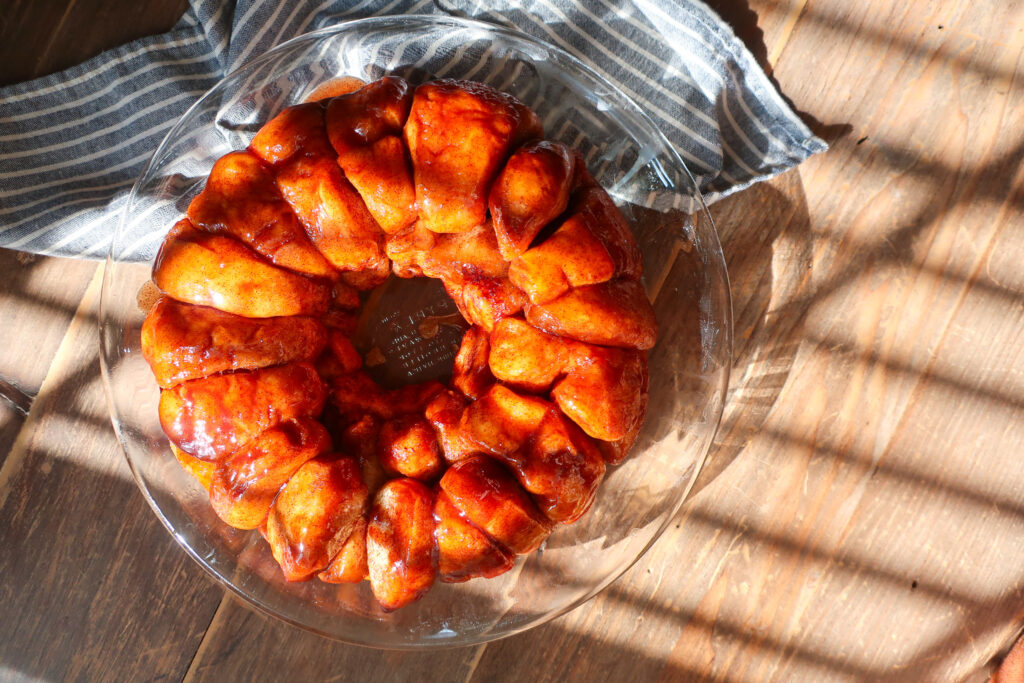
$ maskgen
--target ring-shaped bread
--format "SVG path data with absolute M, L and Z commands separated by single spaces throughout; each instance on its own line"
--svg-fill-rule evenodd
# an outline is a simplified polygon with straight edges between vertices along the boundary
M 142 325 L 142 349 L 161 389 L 160 418 L 176 458 L 209 492 L 214 510 L 227 524 L 261 531 L 288 580 L 318 579 L 331 583 L 368 581 L 384 610 L 396 609 L 420 597 L 437 580 L 455 582 L 501 574 L 521 555 L 537 549 L 556 526 L 578 520 L 592 504 L 607 466 L 622 462 L 638 433 L 647 407 L 647 351 L 657 340 L 655 315 L 640 283 L 643 262 L 628 223 L 573 149 L 544 138 L 539 117 L 517 99 L 478 83 L 440 79 L 414 88 L 400 78 L 386 77 L 349 92 L 287 108 L 265 125 L 247 147 L 217 160 L 203 188 L 164 240 L 152 276 L 162 294 Z M 386 391 L 372 380 L 352 342 L 362 292 L 379 285 L 390 275 L 439 279 L 468 323 L 448 387 L 433 381 Z

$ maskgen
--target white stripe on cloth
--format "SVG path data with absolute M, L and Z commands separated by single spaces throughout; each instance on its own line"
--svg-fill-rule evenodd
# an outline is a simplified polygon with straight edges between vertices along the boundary
M 181 92 L 169 99 L 156 102 L 140 110 L 128 118 L 119 119 L 117 123 L 109 127 L 96 131 L 84 136 L 56 142 L 44 147 L 33 148 L 19 152 L 14 152 L 5 154 L 6 159 L 16 159 L 35 156 L 58 150 L 69 152 L 75 147 L 93 140 L 111 135 L 131 124 L 136 120 L 174 103 L 185 100 L 192 101 L 204 91 L 194 91 L 190 90 Z
M 722 51 L 725 45 L 717 49 L 705 41 L 702 35 L 681 23 L 658 7 L 650 0 L 636 0 L 638 6 L 656 15 L 658 19 L 662 20 L 674 27 L 682 33 L 699 42 L 713 53 L 726 54 L 732 51 Z M 709 76 L 716 80 L 723 88 L 723 93 L 726 89 L 726 77 L 717 71 L 710 65 L 702 61 L 697 64 L 703 68 Z M 750 114 L 750 118 L 766 137 L 774 139 L 774 136 L 765 124 L 757 117 Z M 727 63 L 722 63 L 725 68 L 735 68 Z M 787 111 L 798 125 L 802 126 L 791 113 Z M 756 147 L 751 147 L 753 152 L 761 153 Z M 742 104 L 742 90 L 739 98 Z
M 648 112 L 652 112 L 659 123 L 669 129 L 668 136 L 671 140 L 677 137 L 690 143 L 696 142 L 711 153 L 711 157 L 700 157 L 693 145 L 677 146 L 677 150 L 685 161 L 695 165 L 696 171 L 719 168 L 722 151 L 717 149 L 717 140 L 709 140 L 704 136 L 699 134 L 681 121 L 677 115 L 664 109 L 624 84 L 623 80 L 615 77 L 605 69 L 602 74 L 610 81 L 629 95 Z M 528 32 L 530 27 L 535 28 L 532 33 L 546 40 L 550 40 L 594 65 L 593 59 L 575 49 L 567 42 L 558 38 L 545 21 L 536 21 L 532 12 L 525 12 L 522 21 L 514 26 Z M 613 61 L 607 65 L 617 64 L 626 73 L 635 75 L 636 69 L 612 55 Z M 598 45 L 599 50 L 607 55 L 607 50 L 588 38 L 587 45 Z M 494 19 L 496 15 L 490 10 L 487 14 L 489 19 Z M 653 78 L 648 78 L 644 85 L 649 86 Z M 691 59 L 696 59 L 696 55 L 691 55 Z M 537 7 L 533 5 L 530 9 Z
M 44 218 L 51 212 L 91 200 L 91 198 L 83 198 L 77 200 L 73 200 L 49 207 L 40 212 L 29 215 L 19 221 L 6 225 L 0 226 L 0 234 L 14 229 L 30 222 Z M 63 191 L 60 196 L 65 197 L 74 194 L 78 194 L 98 192 L 105 194 L 107 190 L 120 188 L 133 183 L 135 179 L 128 179 L 104 185 L 86 187 Z M 29 203 L 5 209 L 0 209 L 0 215 L 6 215 L 22 211 L 53 200 L 53 196 L 44 196 L 44 197 Z
M 691 137 L 693 141 L 710 151 L 714 151 L 715 147 L 714 142 L 708 140 L 692 129 L 678 121 L 673 114 L 659 107 L 639 94 L 635 89 L 617 79 L 610 79 L 613 83 L 634 100 L 640 99 L 647 104 L 649 111 L 653 111 L 659 118 L 680 130 L 684 134 Z M 533 24 L 545 33 L 547 38 L 552 42 L 578 57 L 581 56 L 571 44 L 560 36 L 549 26 L 541 21 Z M 624 62 L 616 55 L 606 48 L 595 43 L 595 47 L 611 61 L 627 70 L 631 67 Z
M 276 8 L 272 14 L 264 20 L 263 28 L 250 38 L 247 44 L 233 59 L 236 64 L 243 64 L 252 52 L 260 43 L 260 39 L 269 31 L 273 28 L 275 19 L 287 6 L 287 2 L 278 2 Z M 258 7 L 261 3 L 253 2 L 250 11 Z M 244 30 L 245 17 L 241 27 Z
M 27 175 L 37 175 L 48 171 L 68 169 L 85 164 L 96 159 L 112 155 L 121 149 L 132 146 L 139 141 L 154 136 L 167 130 L 173 125 L 175 121 L 164 121 L 140 132 L 112 147 L 101 149 L 83 156 L 78 156 L 59 162 L 32 168 L 28 170 L 24 169 L 8 172 L 0 172 L 0 178 L 14 177 L 20 180 Z M 0 197 L 4 198 L 19 195 L 33 190 L 35 186 L 16 191 L 0 191 Z
M 574 5 L 573 9 L 585 14 L 624 45 L 653 63 L 660 69 L 667 72 L 671 66 L 669 62 L 649 52 L 644 48 L 613 28 L 613 23 L 604 23 L 602 19 L 586 8 L 584 4 Z M 709 115 L 698 108 L 681 96 L 669 89 L 659 89 L 658 94 L 672 100 L 698 119 L 712 126 L 716 126 L 716 121 Z M 549 7 L 563 18 L 564 24 L 572 28 L 578 36 L 589 38 L 588 34 L 578 26 L 572 22 L 566 14 L 546 0 L 541 0 Z M 698 84 L 684 72 L 678 72 L 681 79 L 685 81 L 688 86 L 695 88 Z M 621 60 L 616 59 L 620 64 Z
M 58 250 L 94 228 L 99 224 L 106 221 L 112 220 L 115 217 L 105 213 L 93 221 L 82 226 L 74 230 L 65 237 L 52 244 L 50 249 L 54 250 Z
M 98 207 L 89 207 L 91 208 L 81 210 L 61 220 L 32 232 L 10 243 L 7 247 L 16 249 L 32 241 L 41 235 L 48 233 L 58 234 L 61 227 L 66 224 L 70 224 L 73 218 L 90 213 L 94 213 Z M 105 213 L 90 223 L 87 223 L 79 229 L 81 230 L 99 223 L 104 220 L 110 220 L 112 217 Z M 53 243 L 53 248 L 57 249 L 57 243 Z
M 328 26 L 351 17 L 432 13 L 480 18 L 529 33 L 577 55 L 635 101 L 659 125 L 714 199 L 785 169 L 826 147 L 799 121 L 728 27 L 698 0 L 581 0 L 493 0 L 246 0 L 192 0 L 186 14 L 170 33 L 130 43 L 66 72 L 14 87 L 0 98 L 0 245 L 65 256 L 96 257 L 107 248 L 128 188 L 167 129 L 204 87 L 250 58 L 312 27 Z M 430 69 L 441 77 L 453 69 L 501 88 L 513 87 L 547 109 L 552 127 L 571 137 L 583 114 L 544 100 L 545 90 L 507 67 L 507 56 L 489 52 L 473 64 L 466 64 L 469 39 L 454 30 L 431 45 L 399 45 L 379 68 Z M 126 238 L 134 255 L 150 257 L 169 225 L 144 224 Z M 626 148 L 614 145 L 585 150 L 594 163 L 621 162 Z M 323 74 L 338 57 L 310 50 L 311 75 Z M 381 42 L 368 35 L 359 49 L 374 55 Z M 245 143 L 248 121 L 229 135 Z M 167 217 L 154 207 L 150 220 L 160 222 Z
M 221 38 L 213 48 L 213 52 L 218 62 L 222 61 L 221 56 L 229 41 L 230 32 L 225 29 Z M 230 3 L 221 1 L 217 3 L 217 9 L 206 23 L 207 26 L 214 26 L 219 23 L 225 10 L 229 7 Z
M 79 107 L 112 92 L 117 88 L 137 79 L 149 72 L 164 66 L 180 66 L 209 60 L 209 55 L 204 54 L 199 56 L 152 63 L 138 70 L 123 76 L 109 83 L 100 90 L 69 101 L 66 99 L 50 107 L 38 109 L 20 114 L 0 118 L 0 123 L 29 120 L 58 112 L 65 112 L 74 107 Z M 164 79 L 161 83 L 188 79 L 209 78 L 213 73 L 205 73 L 197 75 L 177 75 Z M 2 103 L 6 106 L 8 102 Z
M 174 79 L 166 79 L 158 81 L 138 90 L 134 91 L 124 99 L 115 101 L 102 109 L 78 119 L 72 124 L 62 122 L 43 128 L 0 136 L 0 142 L 15 140 L 20 141 L 58 131 L 66 131 L 70 125 L 80 126 L 101 117 L 129 106 L 138 98 L 154 90 L 171 85 L 178 85 L 187 81 L 209 79 L 216 75 L 216 71 L 185 76 Z M 207 89 L 194 90 L 184 91 L 193 95 L 193 101 Z M 1 157 L 9 158 L 6 154 Z
M 108 175 L 112 172 L 125 168 L 142 161 L 152 154 L 152 149 L 141 153 L 118 164 L 108 167 L 102 168 L 94 172 L 68 178 L 59 178 L 52 181 L 35 185 L 17 192 L 0 192 L 0 197 L 4 197 L 25 194 L 43 189 L 46 189 L 81 180 L 87 180 Z M 167 122 L 165 127 L 170 127 L 174 122 Z
M 37 230 L 26 235 L 12 242 L 7 246 L 10 248 L 17 248 L 26 244 L 44 234 L 49 232 L 58 233 L 60 227 L 66 224 L 72 223 L 75 218 L 96 212 L 101 205 L 96 203 L 96 205 L 79 210 L 52 224 L 48 225 L 43 229 Z M 100 221 L 98 218 L 95 222 L 87 223 L 79 230 L 92 226 Z M 51 245 L 55 250 L 62 244 L 58 242 Z M 104 221 L 110 218 L 105 212 L 102 218 Z

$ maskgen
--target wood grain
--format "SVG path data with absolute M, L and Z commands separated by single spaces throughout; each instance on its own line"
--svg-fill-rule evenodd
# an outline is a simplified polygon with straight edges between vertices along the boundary
M 0 290 L 0 361 L 0 467 L 4 463 L 14 439 L 24 420 L 23 410 L 30 406 L 40 387 L 86 287 L 98 268 L 96 263 L 48 257 L 37 257 L 0 248 L 0 271 L 5 274 L 5 287 Z
M 30 255 L 0 248 L 0 272 L 4 273 L 5 284 L 0 293 L 0 350 L 0 378 L 30 398 L 38 393 L 52 358 L 59 345 L 89 282 L 99 266 L 93 262 Z
M 103 51 L 134 39 L 168 30 L 181 16 L 188 4 L 187 0 L 68 0 L 64 2 L 49 0 L 7 0 L 0 16 L 0 86 L 31 79 L 70 67 L 97 55 Z
M 24 416 L 7 402 L 0 399 L 0 468 L 2 464 L 24 422 Z
M 0 554 L 0 604 L 6 617 L 0 621 L 1 671 L 48 680 L 125 680 L 157 678 L 181 679 L 218 604 L 221 593 L 169 537 L 138 492 L 113 433 L 99 379 L 97 312 L 100 278 L 94 277 L 58 350 L 37 399 L 0 472 L 0 523 L 5 551 Z
M 25 310 L 20 337 L 45 350 L 36 366 L 29 351 L 0 346 L 0 368 L 40 394 L 27 419 L 0 416 L 0 453 L 6 433 L 18 436 L 0 471 L 0 542 L 15 553 L 0 553 L 0 672 L 44 678 L 238 680 L 714 680 L 718 681 L 957 680 L 983 678 L 1024 626 L 1024 472 L 1018 461 L 1024 449 L 1024 271 L 1020 268 L 1024 197 L 1024 6 L 1012 3 L 722 0 L 716 4 L 793 103 L 833 148 L 791 172 L 714 205 L 732 280 L 736 326 L 733 380 L 719 437 L 690 500 L 655 547 L 607 591 L 573 612 L 523 635 L 482 646 L 434 654 L 379 652 L 332 643 L 254 614 L 212 586 L 160 528 L 130 481 L 109 428 L 95 367 L 94 292 L 77 305 L 89 277 L 75 276 L 79 294 L 53 284 L 61 269 L 13 282 L 0 304 Z M 32 321 L 49 316 L 54 325 L 36 334 Z
M 476 647 L 428 653 L 407 653 L 369 649 L 335 643 L 256 614 L 233 598 L 226 596 L 184 680 L 189 681 L 244 682 L 256 680 L 381 681 L 409 683 L 467 680 L 476 663 Z

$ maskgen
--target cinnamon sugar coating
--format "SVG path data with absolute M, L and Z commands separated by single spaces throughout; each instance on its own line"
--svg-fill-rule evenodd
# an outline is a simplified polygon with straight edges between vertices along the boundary
M 455 582 L 498 576 L 513 567 L 516 556 L 534 552 L 558 526 L 577 521 L 593 505 L 608 466 L 622 462 L 640 431 L 647 405 L 647 351 L 657 341 L 657 322 L 642 285 L 642 260 L 628 223 L 574 149 L 546 139 L 537 115 L 516 98 L 479 83 L 439 80 L 414 87 L 399 78 L 387 77 L 361 87 L 344 88 L 284 110 L 262 127 L 248 147 L 217 160 L 205 186 L 164 240 L 152 275 L 163 294 L 142 326 L 142 350 L 163 390 L 158 413 L 177 460 L 208 492 L 213 509 L 228 525 L 262 532 L 286 579 L 349 583 L 366 580 L 383 610 L 396 610 L 420 598 L 436 580 Z M 452 380 L 384 388 L 372 378 L 381 350 L 364 363 L 356 331 L 367 322 L 359 312 L 367 293 L 390 276 L 438 278 L 469 326 L 455 356 Z

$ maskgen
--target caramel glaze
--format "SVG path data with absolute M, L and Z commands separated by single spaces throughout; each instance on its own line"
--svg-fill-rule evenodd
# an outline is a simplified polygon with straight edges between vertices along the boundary
M 435 581 L 456 582 L 508 572 L 516 556 L 535 551 L 558 525 L 574 522 L 590 508 L 608 464 L 621 463 L 639 432 L 647 404 L 647 350 L 657 341 L 657 323 L 640 281 L 643 263 L 626 220 L 574 150 L 544 137 L 538 117 L 517 99 L 480 84 L 443 79 L 415 87 L 391 76 L 366 85 L 348 80 L 316 89 L 307 102 L 286 109 L 260 129 L 248 148 L 218 159 L 204 188 L 164 240 L 152 276 L 162 293 L 142 327 L 142 348 L 161 387 L 160 418 L 176 458 L 208 491 L 215 512 L 232 527 L 261 530 L 287 579 L 350 583 L 366 580 L 384 610 L 398 609 L 421 596 Z M 439 278 L 467 324 L 448 388 L 433 381 L 385 391 L 370 378 L 352 342 L 360 306 L 359 290 L 373 289 L 390 275 Z
M 297 417 L 314 417 L 319 415 L 326 399 L 326 388 L 313 367 L 307 363 L 293 363 L 274 367 L 207 377 L 188 381 L 161 392 L 159 410 L 161 423 L 170 440 L 185 452 L 203 460 L 218 461 L 229 455 L 265 430 L 284 420 Z
M 433 492 L 420 482 L 407 478 L 397 478 L 386 483 L 376 494 L 366 534 L 366 550 L 369 578 L 374 595 L 386 611 L 397 609 L 417 599 L 430 588 L 436 577 L 434 546 Z
M 183 451 L 171 442 L 170 447 L 172 452 L 184 470 L 189 474 L 208 492 L 210 488 L 213 476 L 216 469 L 216 463 L 201 460 Z
M 277 495 L 266 519 L 264 533 L 274 556 L 288 580 L 302 580 L 325 567 L 352 534 L 363 515 L 368 493 L 362 478 L 359 461 L 354 457 L 326 454 L 304 463 L 288 480 Z
M 489 365 L 490 347 L 490 339 L 486 331 L 482 327 L 473 326 L 465 332 L 457 355 L 454 362 L 452 383 L 452 387 L 471 400 L 477 400 L 495 380 Z
M 535 393 L 548 392 L 558 407 L 590 436 L 603 441 L 617 441 L 625 437 L 643 419 L 647 397 L 647 359 L 645 353 L 637 350 L 603 347 L 545 333 L 516 318 L 506 318 L 501 321 L 492 334 L 487 366 L 495 377 L 513 386 Z
M 311 102 L 334 98 L 343 95 L 356 91 L 365 86 L 366 82 L 359 78 L 346 76 L 330 80 L 316 87 L 305 99 L 306 102 Z
M 435 535 L 438 552 L 438 574 L 441 581 L 450 583 L 463 582 L 475 577 L 491 578 L 511 569 L 516 555 L 468 521 L 460 508 L 452 502 L 445 491 L 440 490 L 435 498 L 434 515 L 436 524 Z
M 551 524 L 537 508 L 530 496 L 522 489 L 508 470 L 496 460 L 482 455 L 477 455 L 461 460 L 450 467 L 440 480 L 439 487 L 471 524 L 515 554 L 526 554 L 535 551 L 551 531 Z
M 353 530 L 340 549 L 333 557 L 325 569 L 317 574 L 317 578 L 327 583 L 359 583 L 369 578 L 366 550 L 366 535 L 368 524 L 365 514 L 357 519 Z
M 542 126 L 536 114 L 510 96 L 477 83 L 448 80 L 439 80 L 418 87 L 415 92 L 409 117 L 404 127 L 405 140 L 412 160 L 416 199 L 420 218 L 426 228 L 438 233 L 464 232 L 484 223 L 486 219 L 488 191 L 491 182 L 510 151 L 522 141 L 542 136 Z
M 492 186 L 489 198 L 489 208 L 501 254 L 506 260 L 511 261 L 525 252 L 543 228 L 561 214 L 567 207 L 577 164 L 582 162 L 575 152 L 562 143 L 544 140 L 524 145 L 513 153 Z
M 217 466 L 211 481 L 210 500 L 214 510 L 227 524 L 240 529 L 255 529 L 263 524 L 278 493 L 303 464 L 331 448 L 330 439 L 324 427 L 313 418 L 300 417 L 283 421 L 263 431 Z
M 314 245 L 279 191 L 272 170 L 261 160 L 246 150 L 227 154 L 215 162 L 203 191 L 192 200 L 186 214 L 194 225 L 213 233 L 224 232 L 243 242 L 276 265 L 310 275 L 328 277 L 334 273 L 333 267 Z
M 228 371 L 254 369 L 298 361 L 313 361 L 318 357 L 328 341 L 327 329 L 318 318 L 298 316 L 254 319 L 223 312 L 213 308 L 184 304 L 165 296 L 157 300 L 142 328 L 142 349 L 161 387 L 168 388 L 187 380 L 197 379 Z
M 429 421 L 421 414 L 412 413 L 398 417 L 383 423 L 380 430 L 377 457 L 383 469 L 391 476 L 405 476 L 429 483 L 439 477 L 443 470 L 444 463 L 435 433 Z
M 225 312 L 255 318 L 308 315 L 324 315 L 330 304 L 331 287 L 326 283 L 273 265 L 247 246 L 228 235 L 205 232 L 192 225 L 188 219 L 183 219 L 173 227 L 166 237 L 156 258 L 153 273 L 154 282 L 164 293 L 181 302 L 216 308 Z

